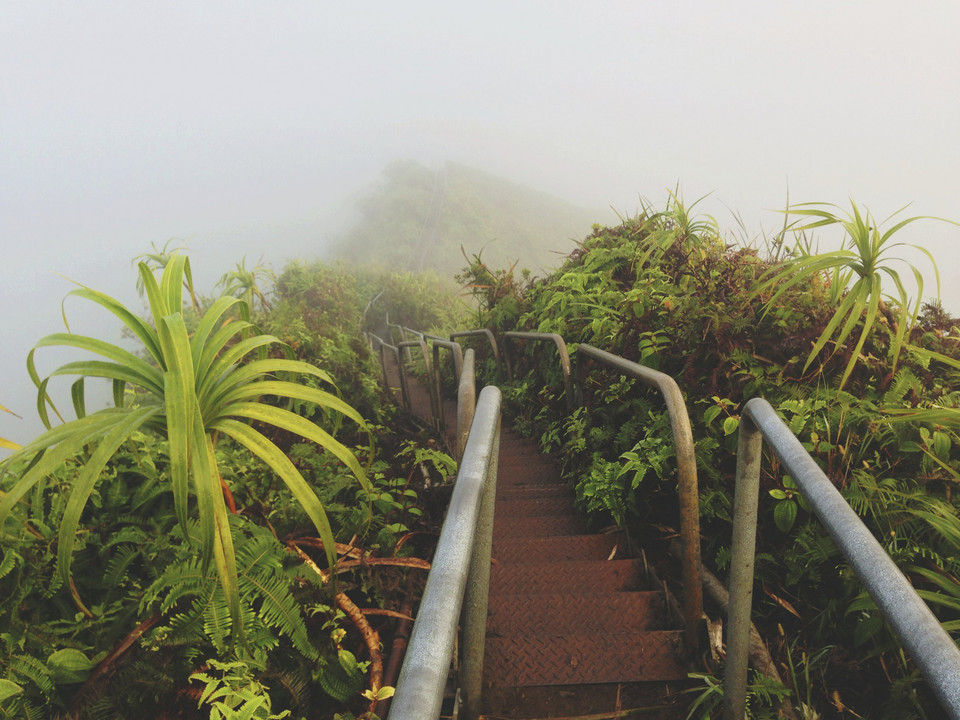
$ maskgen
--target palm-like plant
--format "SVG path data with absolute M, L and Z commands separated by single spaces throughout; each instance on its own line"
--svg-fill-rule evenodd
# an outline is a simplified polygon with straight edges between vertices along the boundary
M 14 442 L 4 438 L 0 436 L 0 448 L 15 450 L 20 448 L 20 445 Z M 0 405 L 0 411 L 2 411 L 16 416 L 16 413 L 14 413 L 4 406 Z
M 265 396 L 299 399 L 348 417 L 364 428 L 364 421 L 354 409 L 333 394 L 275 377 L 298 373 L 333 382 L 325 372 L 305 362 L 267 357 L 264 349 L 281 342 L 273 336 L 256 333 L 247 321 L 231 321 L 232 308 L 243 301 L 224 295 L 205 311 L 192 337 L 188 335 L 182 314 L 184 278 L 190 278 L 188 258 L 175 253 L 165 264 L 159 283 L 146 263 L 139 263 L 139 273 L 149 305 L 152 323 L 137 316 L 113 298 L 84 286 L 69 293 L 94 302 L 117 316 L 145 347 L 148 361 L 105 341 L 69 333 L 52 334 L 40 340 L 28 355 L 28 370 L 38 388 L 38 410 L 48 430 L 6 459 L 0 467 L 4 472 L 21 459 L 30 463 L 6 495 L 0 497 L 0 530 L 22 498 L 57 466 L 78 457 L 79 465 L 59 530 L 58 571 L 68 580 L 74 543 L 82 511 L 108 461 L 131 434 L 139 430 L 169 440 L 169 479 L 177 517 L 186 534 L 191 493 L 195 499 L 200 529 L 200 544 L 205 562 L 214 562 L 230 608 L 237 637 L 242 637 L 236 560 L 214 447 L 217 437 L 228 436 L 257 456 L 279 475 L 312 521 L 324 543 L 329 564 L 335 563 L 334 537 L 322 503 L 294 465 L 274 443 L 252 424 L 271 425 L 315 442 L 343 461 L 366 490 L 371 487 L 355 454 L 323 429 L 290 411 L 259 402 Z M 71 388 L 77 419 L 51 428 L 49 409 L 56 411 L 46 389 L 52 376 L 79 376 Z M 35 366 L 35 351 L 48 346 L 67 346 L 95 353 L 106 359 L 69 362 L 41 380 Z M 106 378 L 113 382 L 115 406 L 87 415 L 83 400 L 84 378 Z M 124 392 L 129 384 L 136 392 Z
M 919 312 L 924 283 L 922 274 L 916 266 L 899 258 L 888 258 L 889 251 L 896 247 L 912 247 L 925 255 L 932 264 L 939 294 L 940 279 L 936 264 L 928 250 L 917 245 L 891 242 L 892 236 L 906 225 L 921 219 L 944 220 L 929 216 L 919 216 L 903 219 L 884 231 L 867 210 L 862 210 L 851 200 L 851 213 L 835 213 L 831 208 L 839 208 L 835 205 L 822 203 L 804 203 L 788 207 L 785 213 L 811 219 L 790 225 L 789 229 L 800 232 L 838 224 L 846 233 L 844 245 L 840 250 L 816 254 L 801 250 L 799 255 L 787 261 L 777 273 L 761 285 L 760 292 L 776 288 L 767 304 L 768 310 L 789 289 L 816 276 L 829 276 L 834 298 L 840 304 L 812 348 L 804 367 L 805 371 L 829 341 L 834 341 L 834 354 L 850 336 L 862 318 L 863 324 L 858 340 L 840 380 L 840 388 L 846 383 L 880 314 L 887 318 L 894 333 L 890 347 L 891 371 L 895 370 L 907 331 L 913 325 Z M 904 262 L 912 271 L 918 288 L 916 301 L 911 308 L 909 297 L 898 272 L 889 264 L 890 259 Z M 883 293 L 883 276 L 892 281 L 897 292 L 893 296 Z M 899 309 L 899 321 L 885 302 L 885 298 L 893 300 Z
M 218 286 L 222 289 L 222 294 L 236 297 L 244 301 L 248 313 L 254 309 L 255 304 L 259 304 L 262 310 L 270 310 L 270 305 L 261 286 L 263 280 L 273 282 L 277 279 L 273 271 L 268 267 L 260 263 L 251 270 L 246 269 L 244 257 L 236 266 L 235 270 L 226 273 L 219 279 Z M 249 315 L 243 319 L 249 320 Z

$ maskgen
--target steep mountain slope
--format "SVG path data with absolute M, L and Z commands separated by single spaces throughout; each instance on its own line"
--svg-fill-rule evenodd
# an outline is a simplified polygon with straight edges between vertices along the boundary
M 337 258 L 385 265 L 396 269 L 419 270 L 431 268 L 443 274 L 453 274 L 466 265 L 461 247 L 470 256 L 481 253 L 483 260 L 492 266 L 502 267 L 517 263 L 517 268 L 529 268 L 535 275 L 558 266 L 574 246 L 574 239 L 588 235 L 593 223 L 607 219 L 608 211 L 582 208 L 550 195 L 465 166 L 449 163 L 432 169 L 410 159 L 391 163 L 383 171 L 376 187 L 357 202 L 358 221 L 335 244 L 332 255 Z

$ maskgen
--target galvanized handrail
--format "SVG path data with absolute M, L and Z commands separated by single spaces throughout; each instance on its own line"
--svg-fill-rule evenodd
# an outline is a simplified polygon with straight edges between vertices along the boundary
M 450 340 L 453 341 L 461 337 L 473 337 L 480 336 L 485 337 L 490 345 L 495 364 L 498 382 L 502 382 L 502 364 L 497 342 L 491 330 L 487 329 L 474 329 L 472 330 L 458 331 L 450 334 Z
M 565 341 L 559 334 L 551 333 L 510 331 L 504 333 L 504 352 L 509 378 L 513 380 L 513 364 L 510 356 L 508 339 L 524 339 L 542 342 L 552 342 L 557 346 L 564 382 L 566 406 L 568 410 L 572 410 L 574 406 L 573 386 L 570 360 Z
M 904 647 L 914 660 L 943 707 L 954 720 L 960 720 L 960 650 L 869 530 L 767 401 L 756 397 L 745 404 L 740 418 L 734 509 L 724 704 L 724 719 L 740 720 L 744 717 L 747 671 L 748 637 L 752 594 L 762 441 L 766 440 L 800 490 L 803 496 L 862 582 Z
M 462 458 L 471 427 L 476 408 L 475 354 L 473 348 L 468 348 L 464 354 L 463 366 L 458 385 L 457 420 L 456 452 L 458 461 Z
M 463 704 L 459 716 L 472 720 L 478 717 L 481 685 L 498 455 L 501 394 L 496 387 L 488 386 L 482 391 L 441 533 L 388 716 L 389 720 L 432 720 L 439 717 L 462 609 L 463 633 L 460 686 Z
M 385 341 L 377 335 L 368 332 L 366 334 L 371 343 L 372 348 L 375 340 L 378 345 L 377 349 L 379 354 L 384 389 L 389 393 L 391 390 L 389 383 L 384 350 L 390 351 L 394 357 L 398 370 L 399 374 L 402 404 L 409 412 L 411 405 L 406 376 L 401 361 L 400 348 Z
M 582 342 L 577 347 L 578 356 L 588 357 L 601 362 L 660 391 L 664 399 L 670 420 L 678 467 L 678 497 L 680 509 L 680 537 L 682 549 L 683 606 L 685 641 L 689 649 L 696 648 L 703 615 L 701 568 L 698 482 L 694 444 L 691 425 L 682 394 L 675 380 L 670 376 Z M 578 380 L 582 389 L 585 364 L 577 360 Z
M 436 336 L 424 334 L 425 338 L 430 340 L 432 344 L 433 360 L 433 375 L 432 380 L 437 400 L 437 407 L 438 413 L 437 420 L 440 429 L 444 428 L 446 423 L 444 406 L 442 398 L 442 393 L 440 369 L 440 349 L 448 349 L 451 353 L 455 380 L 458 384 L 462 373 L 463 359 L 463 353 L 462 348 L 458 343 Z
M 428 380 L 428 388 L 430 399 L 432 420 L 435 429 L 442 432 L 442 427 L 440 419 L 440 399 L 435 387 L 435 383 L 432 380 L 434 371 L 432 365 L 430 353 L 428 346 L 425 340 L 421 337 L 419 340 L 404 341 L 396 344 L 398 349 L 419 347 L 421 350 Z M 404 383 L 405 381 L 405 368 L 403 363 L 399 363 L 399 370 Z

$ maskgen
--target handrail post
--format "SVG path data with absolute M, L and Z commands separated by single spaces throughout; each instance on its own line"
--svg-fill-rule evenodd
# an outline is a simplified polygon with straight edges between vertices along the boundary
M 511 357 L 509 339 L 524 339 L 538 341 L 552 341 L 557 349 L 563 377 L 566 409 L 571 412 L 574 408 L 573 385 L 570 360 L 566 344 L 562 337 L 556 333 L 510 331 L 504 334 L 504 357 L 506 362 L 509 380 L 513 381 L 513 363 Z
M 458 461 L 462 458 L 471 427 L 476 405 L 475 355 L 473 348 L 468 348 L 464 356 L 463 365 L 458 387 L 456 452 Z
M 893 560 L 771 405 L 760 397 L 746 402 L 741 412 L 731 569 L 731 596 L 728 626 L 727 676 L 725 680 L 724 719 L 742 720 L 746 682 L 746 648 L 753 578 L 753 568 L 759 494 L 760 451 L 763 439 L 767 442 L 797 486 L 814 513 L 866 589 L 902 646 L 914 662 L 949 716 L 960 720 L 960 649 Z
M 459 470 L 410 639 L 405 661 L 396 684 L 396 691 L 390 710 L 389 720 L 431 720 L 439 717 L 453 650 L 458 618 L 464 605 L 470 559 L 475 553 L 473 546 L 481 516 L 482 501 L 490 475 L 489 465 L 497 460 L 495 452 L 499 437 L 501 396 L 497 387 L 488 386 L 480 393 L 474 425 Z M 484 563 L 489 577 L 489 553 L 484 561 L 479 561 L 472 592 L 485 594 L 486 588 L 480 586 Z M 474 624 L 482 621 L 475 615 L 482 609 L 485 624 L 486 607 L 475 604 L 468 614 Z M 479 657 L 472 658 L 473 667 L 482 666 L 482 644 Z M 491 524 L 483 530 L 485 535 L 493 529 Z
M 683 396 L 675 380 L 664 373 L 628 360 L 585 343 L 578 345 L 578 373 L 582 396 L 583 375 L 580 358 L 587 357 L 601 362 L 628 376 L 638 380 L 661 393 L 669 416 L 676 455 L 678 478 L 678 500 L 680 515 L 680 537 L 683 554 L 682 558 L 684 637 L 687 649 L 694 651 L 699 643 L 698 631 L 702 620 L 703 612 L 699 518 L 699 496 L 695 449 L 691 426 Z
M 433 378 L 433 371 L 429 349 L 426 342 L 422 338 L 417 340 L 405 341 L 397 344 L 398 349 L 408 348 L 408 351 L 414 347 L 419 347 L 421 350 L 425 366 L 427 377 L 427 383 L 431 406 L 431 412 L 434 426 L 437 430 L 441 430 L 440 423 L 438 405 L 439 399 L 436 392 L 435 384 Z M 403 386 L 406 382 L 406 377 L 405 368 L 401 362 L 400 371 Z
M 485 328 L 483 329 L 478 329 L 454 332 L 450 334 L 450 340 L 453 341 L 460 337 L 465 337 L 482 336 L 486 338 L 490 346 L 496 370 L 497 383 L 501 383 L 503 378 L 501 357 L 496 340 L 491 330 Z
M 457 343 L 432 335 L 424 334 L 424 338 L 431 340 L 433 347 L 433 380 L 434 390 L 437 400 L 437 417 L 438 429 L 441 433 L 445 432 L 446 424 L 445 411 L 443 402 L 440 372 L 440 349 L 450 349 L 455 379 L 458 384 L 462 374 L 463 362 L 463 354 L 462 347 Z
M 477 720 L 480 715 L 480 707 L 491 567 L 492 541 L 500 440 L 500 425 L 498 420 L 486 476 L 465 594 L 463 614 L 461 678 L 460 687 L 462 692 L 463 704 L 460 716 L 466 720 Z
M 742 415 L 740 422 L 736 471 L 730 581 L 724 695 L 724 720 L 744 720 L 754 569 L 758 508 L 762 437 L 756 426 L 748 416 Z

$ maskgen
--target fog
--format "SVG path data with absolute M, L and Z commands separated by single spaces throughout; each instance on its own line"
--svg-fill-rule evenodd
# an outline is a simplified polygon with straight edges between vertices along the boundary
M 449 160 L 485 170 L 586 206 L 633 212 L 642 196 L 659 203 L 678 183 L 688 203 L 706 194 L 700 207 L 731 230 L 737 212 L 750 239 L 779 226 L 785 200 L 865 203 L 880 218 L 911 202 L 908 214 L 960 218 L 956 173 L 960 163 L 960 65 L 954 29 L 960 25 L 960 4 L 937 2 L 618 2 L 363 2 L 61 2 L 0 0 L 0 296 L 4 302 L 0 403 L 23 416 L 22 420 L 0 414 L 0 436 L 23 442 L 39 430 L 24 357 L 39 337 L 62 330 L 60 300 L 73 286 L 65 277 L 137 304 L 131 258 L 171 239 L 187 246 L 202 291 L 244 256 L 282 267 L 292 257 L 314 257 L 340 229 L 349 200 L 395 158 L 412 158 L 429 165 Z M 907 228 L 902 239 L 928 247 L 941 266 L 946 309 L 960 314 L 960 285 L 953 280 L 960 257 L 960 227 L 926 221 Z M 70 302 L 71 329 L 115 339 L 115 323 Z M 927 274 L 930 265 L 914 253 L 910 255 Z

